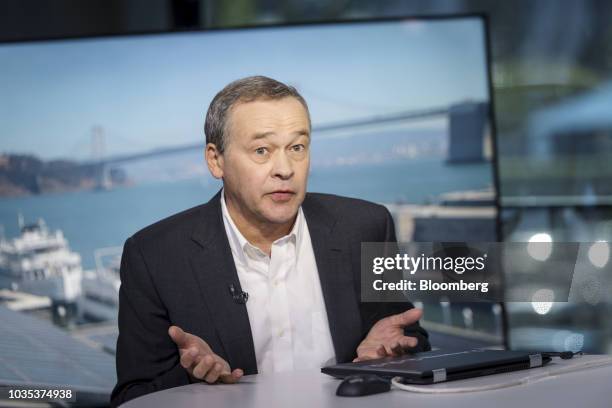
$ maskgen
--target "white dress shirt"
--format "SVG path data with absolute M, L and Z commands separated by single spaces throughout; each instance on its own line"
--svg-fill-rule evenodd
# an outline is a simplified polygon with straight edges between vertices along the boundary
M 277 372 L 304 369 L 320 368 L 335 361 L 335 355 L 317 268 L 308 227 L 301 206 L 291 232 L 273 243 L 270 256 L 248 242 L 236 227 L 228 211 L 223 192 L 221 201 L 224 224 L 242 289 L 250 295 L 246 304 L 252 333 L 258 370 L 259 373 Z

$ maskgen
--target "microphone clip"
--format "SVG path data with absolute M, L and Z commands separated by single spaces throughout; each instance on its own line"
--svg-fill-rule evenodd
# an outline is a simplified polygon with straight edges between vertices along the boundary
M 248 300 L 249 296 L 249 294 L 248 293 L 243 291 L 237 292 L 233 284 L 229 284 L 228 287 L 231 296 L 234 302 L 238 304 L 246 304 Z

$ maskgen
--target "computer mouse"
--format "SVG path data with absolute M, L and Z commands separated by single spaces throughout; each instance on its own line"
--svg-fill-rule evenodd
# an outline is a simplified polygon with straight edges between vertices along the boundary
M 336 395 L 341 396 L 362 396 L 385 392 L 389 391 L 391 387 L 390 381 L 373 374 L 360 374 L 346 377 L 337 388 Z

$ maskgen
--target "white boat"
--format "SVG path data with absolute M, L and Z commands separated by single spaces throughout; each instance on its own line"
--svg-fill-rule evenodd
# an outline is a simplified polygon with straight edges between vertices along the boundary
M 80 316 L 84 319 L 90 321 L 112 321 L 117 320 L 120 282 L 119 272 L 122 247 L 110 247 L 106 248 L 97 249 L 94 254 L 96 265 L 96 270 L 86 270 L 83 275 L 82 286 L 82 295 L 79 300 L 78 306 Z
M 80 255 L 70 250 L 68 243 L 61 230 L 50 231 L 43 220 L 39 219 L 35 224 L 24 225 L 20 215 L 19 222 L 21 231 L 20 236 L 10 239 L 0 238 L 0 286 L 8 289 L 49 297 L 56 304 L 74 304 L 81 293 L 82 268 Z

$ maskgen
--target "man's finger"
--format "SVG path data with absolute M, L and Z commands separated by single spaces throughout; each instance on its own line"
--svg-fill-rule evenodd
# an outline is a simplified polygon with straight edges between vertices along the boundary
M 418 343 L 418 339 L 414 337 L 405 336 L 398 340 L 400 344 L 404 350 L 407 349 L 416 347 Z
M 183 331 L 180 327 L 176 326 L 171 326 L 168 331 L 168 333 L 171 338 L 179 348 L 187 348 L 189 345 L 189 334 Z
M 378 358 L 372 355 L 368 354 L 362 354 L 355 358 L 352 362 L 360 362 L 374 359 Z
M 358 351 L 358 356 L 352 362 L 358 362 L 363 361 L 380 358 L 390 355 L 385 348 L 385 346 L 381 344 L 375 349 L 371 347 L 359 350 Z
M 198 357 L 198 352 L 197 348 L 189 348 L 181 355 L 180 362 L 181 366 L 186 369 L 192 366 L 196 360 L 197 355 Z
M 390 320 L 391 324 L 402 327 L 410 325 L 418 321 L 422 316 L 422 310 L 414 308 L 406 311 L 402 313 L 390 316 Z
M 235 369 L 229 374 L 224 374 L 220 375 L 219 379 L 224 383 L 227 384 L 236 383 L 244 374 L 242 370 L 240 369 Z
M 205 355 L 192 371 L 192 376 L 198 379 L 204 379 L 204 378 L 215 364 L 215 361 L 212 355 Z
M 216 382 L 218 380 L 223 368 L 222 364 L 218 362 L 216 362 L 208 372 L 204 378 L 206 382 L 211 384 Z

